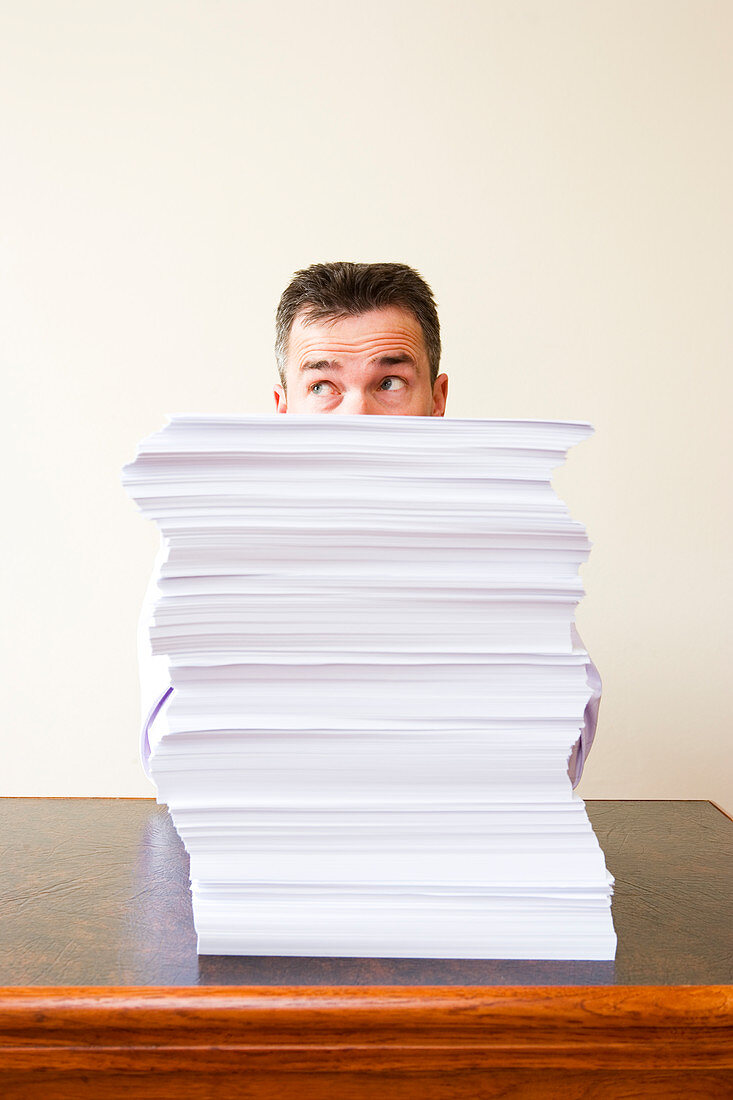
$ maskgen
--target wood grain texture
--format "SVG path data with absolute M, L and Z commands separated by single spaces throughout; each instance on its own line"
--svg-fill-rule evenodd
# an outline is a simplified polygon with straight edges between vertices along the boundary
M 733 990 L 729 987 L 588 987 L 409 989 L 347 987 L 339 989 L 191 989 L 172 992 L 150 990 L 52 989 L 0 991 L 0 1067 L 25 1071 L 37 1067 L 40 1055 L 45 1069 L 171 1071 L 184 1059 L 210 1071 L 225 1072 L 245 1060 L 253 1071 L 327 1069 L 337 1053 L 348 1060 L 349 1069 L 373 1073 L 377 1054 L 380 1066 L 404 1073 L 427 1068 L 628 1068 L 667 1070 L 671 1068 L 733 1069 Z
M 384 1073 L 381 1077 L 342 1073 L 322 1073 L 304 1080 L 287 1074 L 246 1074 L 215 1078 L 194 1072 L 151 1078 L 144 1075 L 107 1075 L 90 1078 L 48 1074 L 32 1078 L 10 1074 L 3 1077 L 3 1099 L 12 1100 L 119 1100 L 120 1096 L 134 1100 L 537 1100 L 543 1096 L 555 1100 L 638 1100 L 649 1097 L 671 1100 L 731 1100 L 731 1079 L 725 1074 L 703 1072 L 547 1071 L 474 1071 L 461 1074 L 429 1074 L 407 1078 Z
M 240 989 L 224 987 L 173 991 L 82 989 L 0 990 L 0 1076 L 5 1096 L 113 1096 L 115 1088 L 129 1096 L 335 1097 L 402 1096 L 406 1097 L 553 1096 L 573 1097 L 634 1096 L 644 1081 L 643 1095 L 733 1096 L 733 988 L 668 987 L 449 989 L 432 988 Z
M 649 1097 L 670 1100 L 731 1100 L 731 1080 L 729 1074 L 704 1071 L 620 1071 L 512 1070 L 466 1071 L 459 1074 L 428 1072 L 407 1077 L 388 1073 L 365 1075 L 346 1072 L 323 1072 L 304 1078 L 278 1071 L 264 1075 L 250 1072 L 215 1076 L 191 1071 L 166 1075 L 126 1074 L 102 1074 L 91 1077 L 40 1073 L 31 1075 L 4 1074 L 2 1082 L 2 1100 L 141 1100 L 540 1100 L 638 1100 Z

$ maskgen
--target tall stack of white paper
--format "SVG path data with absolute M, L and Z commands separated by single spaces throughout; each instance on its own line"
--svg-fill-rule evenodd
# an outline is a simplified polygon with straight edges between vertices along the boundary
M 200 953 L 463 958 L 610 959 L 616 948 L 610 910 L 611 881 L 581 800 L 573 795 L 566 767 L 589 697 L 586 652 L 573 646 L 571 629 L 582 590 L 577 567 L 588 557 L 589 540 L 550 486 L 551 472 L 592 429 L 579 423 L 330 416 L 177 417 L 142 444 L 123 481 L 144 514 L 157 521 L 166 547 L 151 632 L 153 653 L 167 657 L 173 693 L 152 747 L 151 774 L 190 855 L 194 914 Z

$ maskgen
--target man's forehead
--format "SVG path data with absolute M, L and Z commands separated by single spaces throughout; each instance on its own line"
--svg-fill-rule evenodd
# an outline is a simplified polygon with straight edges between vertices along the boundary
M 338 354 L 364 354 L 374 357 L 394 351 L 405 351 L 418 362 L 427 356 L 421 325 L 411 312 L 400 307 L 391 306 L 355 315 L 335 318 L 313 319 L 304 307 L 295 317 L 290 335 L 288 357 L 302 362 L 316 354 L 323 358 L 327 352 L 332 357 Z

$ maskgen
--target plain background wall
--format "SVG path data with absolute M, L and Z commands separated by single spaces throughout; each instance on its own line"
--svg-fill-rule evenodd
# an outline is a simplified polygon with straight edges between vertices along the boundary
M 0 217 L 2 221 L 3 587 L 2 794 L 144 795 L 152 792 L 138 764 L 137 616 L 158 540 L 119 486 L 120 467 L 168 412 L 272 412 L 272 315 L 292 271 L 319 259 L 401 260 L 417 266 L 431 282 L 440 305 L 451 415 L 589 419 L 598 433 L 574 452 L 555 485 L 595 541 L 578 625 L 605 681 L 598 738 L 580 791 L 588 798 L 713 798 L 733 810 L 731 762 L 731 401 L 733 4 L 725 0 L 418 0 L 363 3 L 225 0 L 27 0 L 4 4 L 0 18 Z

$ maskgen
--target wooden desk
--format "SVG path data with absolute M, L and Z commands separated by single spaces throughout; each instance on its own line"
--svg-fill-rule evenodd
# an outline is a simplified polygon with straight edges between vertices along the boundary
M 577 1097 L 733 1097 L 733 865 L 730 858 L 733 822 L 707 802 L 588 802 L 589 813 L 616 882 L 614 918 L 619 938 L 617 963 L 394 960 L 196 958 L 186 857 L 165 810 L 148 800 L 2 799 L 0 807 L 3 858 L 0 915 L 0 1093 L 5 1100 L 42 1096 L 53 1100 L 82 1100 L 86 1097 L 250 1098 L 254 1100 L 402 1098 Z

